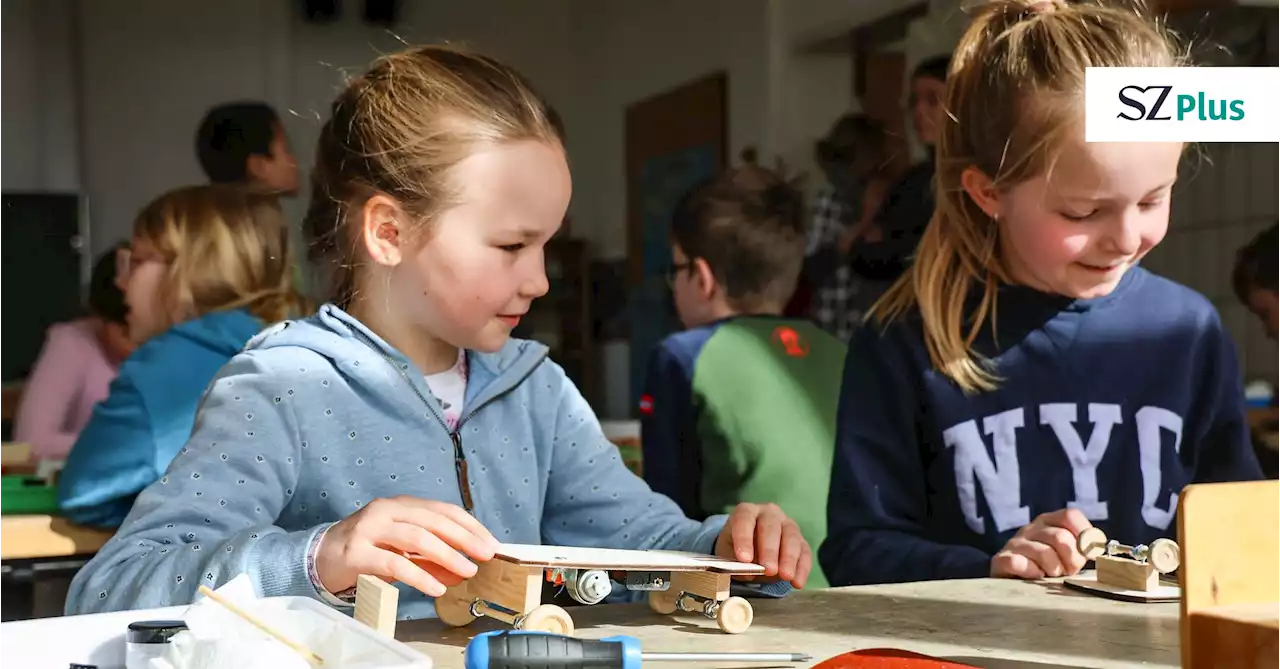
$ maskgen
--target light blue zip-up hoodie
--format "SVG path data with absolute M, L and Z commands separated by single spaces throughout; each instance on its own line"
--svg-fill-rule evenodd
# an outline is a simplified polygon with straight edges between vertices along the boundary
M 212 312 L 178 324 L 144 342 L 123 364 L 111 385 L 108 397 L 96 406 L 90 420 L 79 435 L 59 475 L 60 514 L 80 524 L 115 528 L 125 519 L 137 494 L 160 477 L 189 438 L 200 400 L 219 370 L 263 328 L 263 322 L 242 308 Z
M 700 524 L 685 517 L 673 501 L 656 493 L 625 467 L 585 400 L 539 343 L 513 339 L 493 355 L 467 351 L 469 377 L 461 420 L 454 434 L 448 431 L 425 379 L 409 360 L 343 311 L 329 304 L 308 319 L 280 324 L 260 334 L 218 374 L 203 401 L 190 439 L 162 478 L 141 493 L 117 535 L 74 578 L 65 608 L 69 615 L 190 603 L 201 584 L 214 588 L 246 572 L 261 596 L 309 596 L 333 604 L 332 598 L 317 590 L 308 574 L 308 549 L 322 530 L 378 498 L 408 495 L 464 506 L 455 468 L 455 449 L 465 458 L 475 515 L 501 542 L 711 552 L 726 517 L 717 515 Z M 432 599 L 400 583 L 400 619 L 434 617 Z

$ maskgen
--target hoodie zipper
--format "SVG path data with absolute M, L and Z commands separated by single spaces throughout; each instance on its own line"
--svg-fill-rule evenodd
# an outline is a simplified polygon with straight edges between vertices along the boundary
M 461 437 L 461 429 L 467 420 L 474 416 L 479 410 L 515 389 L 548 355 L 544 352 L 534 364 L 530 366 L 528 371 L 507 389 L 493 396 L 474 408 L 465 416 L 461 417 L 453 430 L 448 430 L 447 424 L 430 401 L 426 398 L 408 376 L 404 368 L 361 333 L 354 332 L 376 351 L 398 372 L 441 425 L 448 431 L 454 448 L 454 458 L 455 472 L 463 507 L 468 513 L 474 513 L 474 504 L 469 482 L 468 468 Z

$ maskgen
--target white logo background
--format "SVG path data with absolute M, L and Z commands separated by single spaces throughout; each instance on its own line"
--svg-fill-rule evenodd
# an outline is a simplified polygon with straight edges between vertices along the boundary
M 1085 82 L 1086 142 L 1280 142 L 1280 68 L 1246 67 L 1185 67 L 1181 68 L 1087 68 Z M 1241 120 L 1201 120 L 1197 112 L 1178 120 L 1178 94 L 1198 97 L 1201 92 L 1219 108 L 1227 101 L 1241 100 L 1245 118 Z M 1149 89 L 1143 94 L 1131 89 L 1126 93 L 1151 111 L 1161 93 L 1151 86 L 1169 86 L 1173 87 L 1157 114 L 1170 120 L 1128 120 L 1119 116 L 1136 117 L 1140 111 L 1121 102 L 1119 91 L 1130 86 Z

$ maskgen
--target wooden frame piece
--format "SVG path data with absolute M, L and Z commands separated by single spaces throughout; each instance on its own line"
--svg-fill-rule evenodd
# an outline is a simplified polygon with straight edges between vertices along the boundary
M 1235 483 L 1196 484 L 1187 487 L 1181 492 L 1178 508 L 1178 535 L 1183 554 L 1179 578 L 1183 593 L 1180 610 L 1182 666 L 1188 669 L 1231 669 L 1249 667 L 1276 667 L 1280 646 L 1280 536 L 1280 482 L 1272 480 Z

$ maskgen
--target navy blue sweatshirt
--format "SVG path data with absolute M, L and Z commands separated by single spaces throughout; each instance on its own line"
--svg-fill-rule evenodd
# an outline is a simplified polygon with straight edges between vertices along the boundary
M 988 576 L 990 559 L 1021 528 L 1040 514 L 1076 506 L 1111 538 L 1134 545 L 1177 534 L 1174 519 L 1178 492 L 1189 483 L 1261 478 L 1246 426 L 1241 375 L 1234 347 L 1211 304 L 1196 292 L 1134 267 L 1110 295 L 1092 300 L 1072 300 L 1010 285 L 1000 290 L 995 337 L 988 327 L 975 344 L 979 352 L 992 357 L 1001 380 L 996 390 L 967 395 L 930 364 L 918 316 L 862 328 L 851 341 L 844 371 L 828 509 L 828 536 L 818 554 L 832 586 Z

